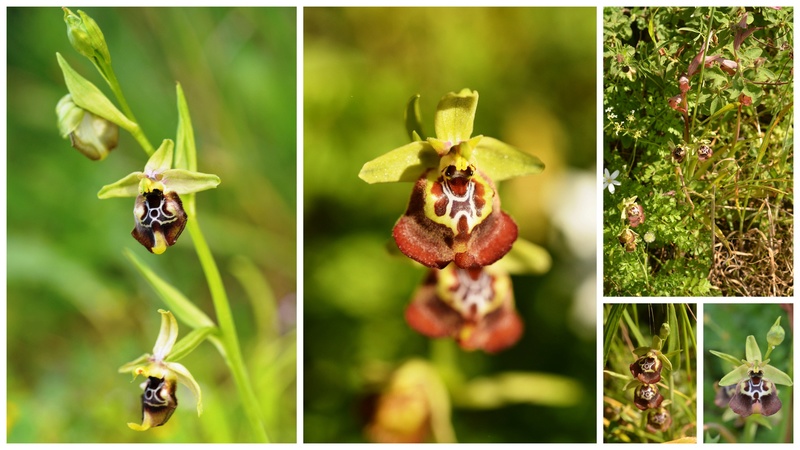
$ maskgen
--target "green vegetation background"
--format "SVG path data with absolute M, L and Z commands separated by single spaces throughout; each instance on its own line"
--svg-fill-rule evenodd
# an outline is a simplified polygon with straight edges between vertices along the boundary
M 128 247 L 214 318 L 207 287 L 188 234 L 162 256 L 151 255 L 131 237 L 133 199 L 97 200 L 98 188 L 144 167 L 146 156 L 130 136 L 121 131 L 119 147 L 102 163 L 88 160 L 57 134 L 55 105 L 67 91 L 54 53 L 60 52 L 75 69 L 112 96 L 93 66 L 69 46 L 61 8 L 7 8 L 8 93 L 7 182 L 8 245 L 7 350 L 7 433 L 9 442 L 231 442 L 251 440 L 233 381 L 216 349 L 205 342 L 182 362 L 190 369 L 202 388 L 205 413 L 198 419 L 190 391 L 178 387 L 179 407 L 167 425 L 145 433 L 131 431 L 125 423 L 140 421 L 140 380 L 131 383 L 130 375 L 117 373 L 118 366 L 152 350 L 161 323 L 157 309 L 164 306 L 121 252 Z M 296 246 L 296 9 L 264 9 L 91 8 L 84 10 L 97 21 L 105 35 L 121 86 L 149 138 L 156 147 L 163 138 L 174 138 L 177 125 L 175 83 L 180 80 L 187 98 L 197 141 L 199 170 L 218 174 L 223 181 L 218 189 L 197 195 L 199 220 L 225 280 L 244 355 L 271 440 L 296 442 L 295 330 Z M 181 336 L 191 330 L 181 323 Z
M 703 380 L 704 422 L 706 429 L 704 433 L 704 442 L 708 442 L 709 437 L 715 440 L 720 434 L 717 426 L 724 427 L 730 433 L 719 438 L 719 442 L 729 442 L 727 437 L 732 436 L 740 443 L 747 442 L 741 418 L 734 420 L 724 420 L 723 415 L 726 410 L 715 405 L 714 400 L 716 392 L 714 384 L 735 367 L 712 354 L 708 350 L 714 350 L 744 359 L 747 335 L 753 335 L 763 355 L 767 352 L 766 334 L 777 318 L 781 317 L 780 324 L 785 331 L 785 338 L 782 344 L 774 349 L 769 358 L 771 365 L 784 372 L 794 379 L 793 340 L 793 322 L 792 305 L 766 304 L 705 304 L 704 309 L 704 375 Z M 774 443 L 793 442 L 793 386 L 777 385 L 778 393 L 782 403 L 782 409 L 773 416 L 763 418 L 772 425 L 772 429 L 759 426 L 753 442 Z M 710 424 L 715 428 L 708 430 Z
M 557 408 L 527 404 L 505 404 L 493 410 L 454 409 L 453 422 L 459 442 L 596 442 L 595 261 L 597 176 L 596 171 L 596 8 L 452 8 L 304 8 L 304 442 L 363 442 L 364 402 L 396 366 L 412 357 L 428 358 L 444 372 L 454 372 L 468 379 L 511 371 L 531 371 L 560 374 L 578 381 L 583 388 L 575 407 Z M 438 101 L 446 92 L 472 88 L 480 94 L 473 134 L 492 136 L 539 157 L 547 165 L 543 174 L 506 181 L 499 186 L 503 207 L 518 223 L 521 237 L 546 247 L 553 257 L 553 268 L 544 276 L 514 277 L 515 300 L 527 328 L 520 342 L 502 354 L 464 353 L 452 341 L 431 341 L 407 327 L 402 313 L 426 271 L 387 251 L 395 221 L 404 213 L 411 190 L 411 183 L 368 185 L 357 177 L 364 162 L 409 142 L 403 123 L 403 111 L 410 96 L 419 94 L 425 133 L 433 135 L 433 115 Z

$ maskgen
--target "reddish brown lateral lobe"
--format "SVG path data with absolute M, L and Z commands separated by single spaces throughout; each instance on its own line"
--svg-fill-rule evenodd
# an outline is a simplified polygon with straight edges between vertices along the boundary
M 758 374 L 751 374 L 751 376 L 739 382 L 735 393 L 731 399 L 729 405 L 734 412 L 744 417 L 754 414 L 761 414 L 765 416 L 769 416 L 774 414 L 780 410 L 782 403 L 777 395 L 777 390 L 772 382 L 763 378 Z
M 510 250 L 518 234 L 517 226 L 507 214 L 501 211 L 499 197 L 493 195 L 492 212 L 470 232 L 463 217 L 458 222 L 458 235 L 449 227 L 434 221 L 425 215 L 426 188 L 429 181 L 425 172 L 415 183 L 406 213 L 398 221 L 393 230 L 393 236 L 399 248 L 405 255 L 426 266 L 441 269 L 454 260 L 461 269 L 477 268 L 494 263 Z M 443 198 L 442 177 L 431 186 L 431 194 L 434 198 L 434 213 L 441 217 L 447 212 Z M 482 209 L 485 205 L 484 197 L 486 188 L 494 191 L 494 185 L 483 186 L 479 183 L 474 183 L 473 203 L 468 204 Z M 458 179 L 450 185 L 455 187 L 454 191 L 466 192 L 467 180 Z M 464 205 L 455 204 L 450 213 L 454 219 L 461 207 L 467 207 L 466 201 Z

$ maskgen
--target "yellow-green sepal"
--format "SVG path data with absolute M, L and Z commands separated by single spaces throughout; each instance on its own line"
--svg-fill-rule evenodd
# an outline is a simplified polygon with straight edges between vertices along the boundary
M 134 172 L 111 184 L 103 186 L 100 190 L 97 195 L 99 199 L 104 199 L 120 197 L 136 197 L 139 193 L 140 186 L 139 188 L 142 172 Z
M 746 341 L 746 360 L 749 362 L 762 362 L 762 355 L 754 336 L 749 334 Z
M 532 155 L 519 150 L 499 140 L 489 137 L 482 137 L 475 147 L 472 153 L 472 159 L 477 167 L 495 182 L 516 177 L 540 173 L 544 170 L 544 165 L 540 159 Z
M 164 364 L 177 376 L 178 382 L 188 387 L 196 399 L 196 404 L 198 416 L 202 414 L 203 409 L 202 402 L 202 396 L 199 384 L 196 381 L 188 370 L 182 364 L 175 362 L 168 362 Z
M 475 114 L 477 108 L 478 98 L 478 92 L 466 88 L 457 93 L 451 92 L 445 95 L 438 103 L 434 121 L 435 134 L 438 140 L 448 142 L 452 145 L 469 140 L 472 134 Z
M 747 364 L 743 364 L 738 367 L 727 374 L 719 381 L 719 386 L 728 386 L 737 384 L 740 381 L 748 377 L 749 375 L 749 371 L 751 367 Z
M 793 382 L 790 376 L 784 372 L 770 365 L 767 365 L 762 368 L 764 378 L 768 379 L 774 383 L 787 386 L 792 386 Z
M 732 364 L 737 367 L 742 364 L 743 361 L 731 355 L 713 350 L 709 350 L 709 352 L 718 357 Z
M 438 167 L 439 157 L 435 150 L 425 141 L 416 141 L 395 149 L 364 164 L 359 174 L 359 178 L 370 184 L 378 183 L 406 181 L 411 182 L 416 181 L 422 173 L 431 168 Z

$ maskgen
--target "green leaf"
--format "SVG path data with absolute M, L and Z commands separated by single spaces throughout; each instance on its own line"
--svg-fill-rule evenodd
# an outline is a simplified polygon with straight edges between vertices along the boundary
M 189 354 L 210 335 L 214 335 L 218 334 L 218 327 L 202 327 L 193 330 L 177 342 L 174 346 L 167 359 L 169 361 L 178 361 Z
M 111 184 L 103 186 L 97 195 L 99 199 L 104 199 L 120 197 L 135 197 L 139 195 L 139 186 L 140 180 L 143 175 L 142 172 L 134 172 Z
M 416 141 L 395 149 L 383 155 L 364 164 L 359 174 L 360 178 L 370 184 L 385 182 L 416 181 L 427 169 L 437 167 L 439 162 L 439 156 L 426 141 Z
M 104 118 L 130 132 L 134 130 L 138 129 L 138 125 L 127 118 L 122 112 L 118 110 L 108 98 L 93 84 L 74 71 L 62 56 L 56 52 L 58 62 L 62 70 L 67 87 L 71 94 L 74 103 L 82 108 L 91 112 L 96 115 Z
M 625 305 L 621 304 L 612 304 L 605 320 L 603 342 L 603 366 L 605 366 L 607 362 L 608 356 L 611 350 L 611 344 L 619 328 L 620 322 L 624 311 Z
M 519 275 L 539 275 L 548 272 L 552 264 L 552 259 L 549 253 L 545 248 L 523 239 L 519 238 L 514 244 L 512 249 L 496 264 L 510 274 Z
M 170 284 L 166 282 L 141 261 L 131 250 L 126 248 L 125 254 L 153 288 L 169 309 L 174 314 L 183 322 L 193 329 L 215 326 L 214 322 L 185 296 L 178 290 Z
M 719 386 L 728 386 L 737 384 L 740 381 L 748 377 L 750 368 L 747 364 L 743 364 L 738 367 L 727 374 L 719 381 Z
M 635 379 L 631 379 L 623 386 L 622 390 L 623 392 L 640 385 L 641 384 L 642 384 L 639 380 L 634 378 Z
M 732 364 L 737 367 L 741 365 L 742 363 L 741 359 L 739 359 L 731 355 L 713 350 L 709 350 L 709 352 L 718 357 Z
M 746 360 L 751 363 L 758 361 L 762 361 L 762 357 L 761 352 L 755 339 L 753 335 L 748 335 L 746 342 Z
M 490 178 L 496 182 L 515 177 L 539 173 L 544 169 L 544 165 L 537 157 L 521 151 L 496 139 L 489 137 L 483 137 L 478 143 L 473 152 L 472 156 L 476 167 Z
M 411 140 L 413 141 L 426 140 L 425 135 L 422 128 L 421 115 L 419 104 L 420 95 L 416 94 L 410 98 L 406 108 L 404 117 L 406 129 Z
M 473 124 L 478 101 L 478 92 L 467 89 L 463 89 L 458 93 L 451 92 L 442 97 L 437 106 L 434 122 L 436 138 L 440 140 L 448 142 L 453 145 L 470 139 L 473 131 Z
M 770 365 L 767 365 L 762 368 L 763 376 L 773 382 L 773 383 L 788 386 L 792 386 L 793 384 L 792 378 L 784 372 Z
M 176 84 L 177 97 L 177 103 L 179 116 L 178 127 L 176 136 L 175 169 L 184 169 L 190 171 L 197 171 L 196 150 L 194 135 L 191 119 L 187 103 L 180 82 Z

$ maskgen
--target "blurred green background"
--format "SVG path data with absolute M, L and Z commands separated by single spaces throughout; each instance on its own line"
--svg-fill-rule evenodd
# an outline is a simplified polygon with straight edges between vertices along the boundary
M 781 317 L 781 325 L 785 332 L 784 342 L 773 350 L 769 358 L 771 365 L 784 372 L 794 379 L 793 340 L 793 323 L 792 304 L 739 304 L 705 304 L 704 309 L 704 366 L 703 389 L 705 437 L 704 443 L 719 438 L 719 442 L 736 442 L 793 443 L 793 423 L 794 419 L 793 396 L 793 387 L 777 385 L 778 394 L 783 406 L 774 416 L 761 417 L 771 424 L 771 429 L 759 425 L 754 439 L 748 438 L 743 419 L 730 411 L 724 412 L 730 408 L 720 408 L 714 404 L 715 392 L 714 384 L 734 368 L 731 364 L 711 354 L 708 350 L 714 350 L 744 359 L 747 335 L 753 335 L 763 355 L 766 355 L 767 347 L 766 335 L 777 318 Z M 753 415 L 746 420 L 752 422 L 757 416 Z
M 575 381 L 581 389 L 573 406 L 558 408 L 535 404 L 511 404 L 496 396 L 497 408 L 468 409 L 455 404 L 452 421 L 459 442 L 596 442 L 596 195 L 596 10 L 592 8 L 308 8 L 304 9 L 304 406 L 304 442 L 362 442 L 368 417 L 364 405 L 398 365 L 415 356 L 430 360 L 451 381 L 518 371 L 558 374 Z M 408 98 L 419 93 L 425 133 L 433 135 L 433 114 L 441 96 L 464 87 L 480 92 L 473 134 L 492 136 L 539 157 L 547 166 L 542 174 L 505 181 L 499 187 L 503 208 L 517 221 L 521 237 L 546 247 L 553 257 L 553 268 L 543 276 L 513 277 L 516 301 L 527 330 L 515 347 L 497 355 L 463 352 L 450 340 L 432 341 L 409 329 L 403 318 L 404 310 L 426 271 L 387 251 L 394 223 L 404 212 L 411 192 L 411 183 L 368 185 L 357 177 L 363 163 L 409 142 L 402 120 Z
M 147 157 L 131 137 L 122 131 L 119 147 L 102 163 L 88 160 L 57 134 L 55 105 L 67 91 L 54 53 L 60 52 L 77 71 L 112 96 L 93 66 L 69 46 L 61 8 L 7 8 L 8 92 L 7 185 L 8 217 L 7 384 L 8 442 L 232 442 L 252 440 L 232 378 L 216 350 L 205 342 L 182 362 L 201 385 L 205 413 L 198 419 L 191 392 L 180 386 L 178 408 L 167 425 L 144 433 L 131 431 L 125 423 L 141 421 L 139 380 L 131 384 L 130 375 L 117 373 L 118 366 L 152 350 L 159 328 L 161 302 L 122 253 L 128 247 L 214 319 L 210 297 L 188 233 L 163 255 L 151 255 L 131 237 L 133 199 L 97 200 L 99 188 L 143 167 Z M 153 145 L 175 136 L 177 121 L 175 85 L 178 80 L 184 89 L 194 125 L 200 171 L 216 173 L 222 180 L 220 187 L 197 196 L 198 219 L 221 271 L 238 329 L 242 352 L 272 441 L 296 442 L 296 312 L 296 9 L 264 9 L 89 8 L 85 10 L 103 29 L 123 92 Z M 181 323 L 181 337 L 191 330 Z

